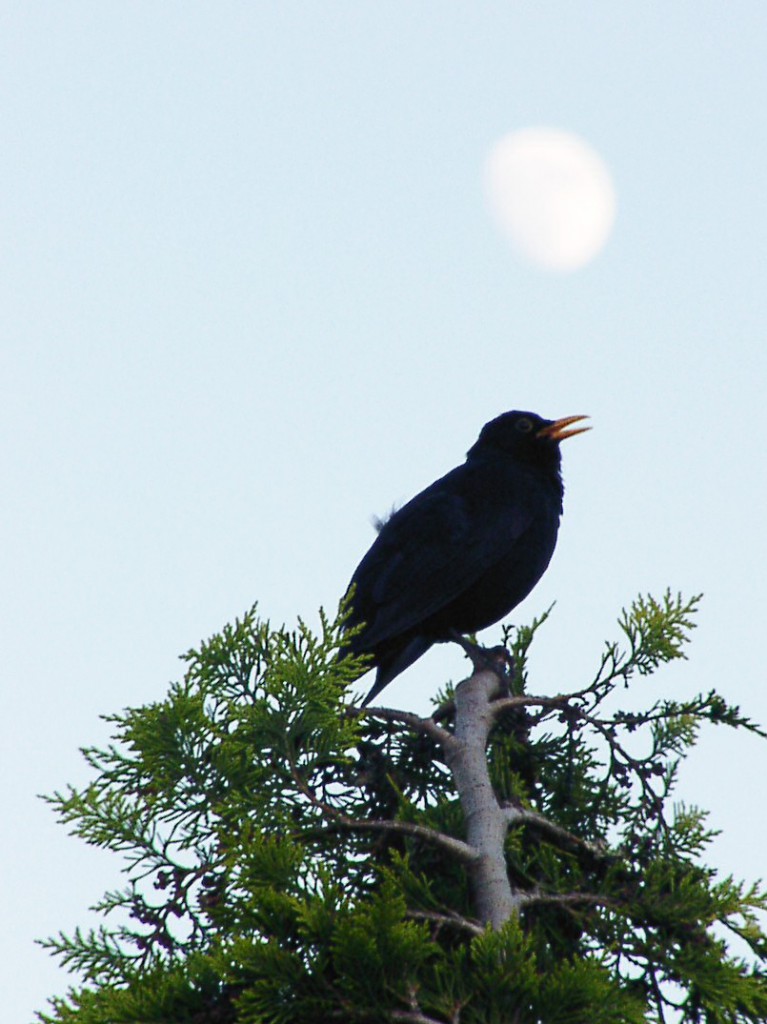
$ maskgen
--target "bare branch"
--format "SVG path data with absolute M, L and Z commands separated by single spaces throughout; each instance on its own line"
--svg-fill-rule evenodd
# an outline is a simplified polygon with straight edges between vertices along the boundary
M 422 911 L 409 911 L 408 916 L 413 919 L 430 921 L 438 925 L 444 925 L 465 931 L 476 937 L 484 935 L 484 930 L 479 924 L 456 913 L 444 914 L 436 912 Z
M 406 1024 L 444 1024 L 444 1022 L 424 1015 L 420 1010 L 392 1010 L 390 1016 L 391 1021 L 403 1022 Z
M 393 722 L 403 724 L 430 737 L 446 751 L 450 745 L 455 743 L 455 738 L 452 733 L 440 727 L 433 718 L 424 718 L 413 713 L 384 707 L 373 707 L 364 709 L 367 715 Z
M 492 714 L 494 721 L 507 710 L 524 707 L 538 707 L 553 710 L 561 710 L 570 706 L 570 701 L 581 698 L 583 690 L 575 693 L 558 695 L 554 697 L 538 696 L 533 696 L 525 694 L 499 698 L 493 701 L 491 705 Z
M 353 831 L 367 831 L 372 830 L 402 834 L 421 839 L 437 846 L 456 857 L 463 863 L 473 863 L 478 857 L 477 851 L 471 846 L 463 841 L 425 826 L 414 823 L 382 819 L 361 821 L 344 814 L 317 796 L 316 792 L 309 786 L 298 770 L 295 764 L 291 762 L 291 774 L 298 789 L 323 816 L 338 827 Z
M 451 854 L 463 863 L 472 864 L 478 860 L 479 854 L 473 847 L 463 841 L 425 826 L 414 823 L 382 819 L 359 821 L 328 808 L 336 826 L 352 831 L 375 831 L 395 833 L 421 839 Z
M 566 906 L 588 905 L 597 906 L 615 906 L 615 901 L 605 896 L 589 893 L 547 893 L 537 889 L 522 894 L 521 903 L 523 907 L 535 904 L 544 904 Z
M 502 809 L 510 828 L 527 824 L 533 825 L 548 834 L 566 848 L 584 850 L 595 858 L 602 860 L 609 855 L 607 850 L 596 844 L 590 842 L 579 837 L 537 812 L 505 804 Z
M 409 1010 L 392 1010 L 389 1017 L 393 1021 L 401 1021 L 407 1024 L 444 1024 L 444 1022 L 427 1016 L 422 1012 L 417 1000 L 418 990 L 415 985 L 410 985 L 408 993 L 408 1001 L 410 1008 Z M 460 1005 L 455 1007 L 455 1009 L 450 1019 L 450 1024 L 460 1024 Z

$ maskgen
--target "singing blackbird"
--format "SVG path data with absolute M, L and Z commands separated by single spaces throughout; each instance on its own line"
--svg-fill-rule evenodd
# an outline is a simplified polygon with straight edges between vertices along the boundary
M 526 597 L 545 571 L 555 547 L 563 499 L 559 442 L 590 427 L 566 428 L 588 417 L 572 416 L 552 421 L 529 412 L 509 411 L 486 423 L 463 463 L 426 488 L 379 526 L 379 534 L 353 574 L 352 610 L 347 626 L 365 625 L 340 653 L 371 654 L 378 673 L 364 705 L 437 642 L 451 639 L 457 634 L 473 633 L 498 621 Z

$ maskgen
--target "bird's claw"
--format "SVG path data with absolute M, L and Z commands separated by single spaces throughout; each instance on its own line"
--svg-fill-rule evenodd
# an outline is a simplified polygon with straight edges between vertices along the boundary
M 475 672 L 484 671 L 490 671 L 497 675 L 501 684 L 501 691 L 500 696 L 509 696 L 515 668 L 515 663 L 513 657 L 505 646 L 499 645 L 492 648 L 486 648 L 468 640 L 461 634 L 456 631 L 451 631 L 450 638 L 461 646 L 471 662 Z

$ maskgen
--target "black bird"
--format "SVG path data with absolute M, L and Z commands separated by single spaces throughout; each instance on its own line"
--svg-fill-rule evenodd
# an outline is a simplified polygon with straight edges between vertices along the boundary
M 453 639 L 456 634 L 474 633 L 498 621 L 527 596 L 545 571 L 555 548 L 563 498 L 559 442 L 590 427 L 566 428 L 588 417 L 572 416 L 552 421 L 528 412 L 510 411 L 486 423 L 463 463 L 422 491 L 380 525 L 378 536 L 354 573 L 350 585 L 355 587 L 348 626 L 365 625 L 340 654 L 371 654 L 378 674 L 364 705 L 437 642 Z

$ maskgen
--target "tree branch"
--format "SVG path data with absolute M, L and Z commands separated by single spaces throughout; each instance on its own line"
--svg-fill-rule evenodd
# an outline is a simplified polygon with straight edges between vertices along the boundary
M 497 799 L 489 776 L 486 754 L 487 739 L 494 720 L 491 699 L 498 689 L 499 679 L 493 671 L 481 669 L 458 685 L 455 692 L 455 742 L 445 752 L 445 759 L 454 779 L 464 815 L 468 845 L 476 852 L 476 860 L 471 864 L 470 873 L 477 914 L 480 921 L 498 930 L 519 907 L 519 894 L 512 890 L 507 869 L 504 846 L 508 827 L 507 818 Z
M 414 823 L 384 819 L 358 820 L 346 815 L 318 797 L 299 772 L 295 764 L 291 762 L 290 767 L 292 776 L 297 788 L 324 817 L 338 826 L 351 831 L 364 831 L 373 830 L 403 834 L 429 842 L 458 858 L 463 863 L 470 864 L 476 861 L 478 853 L 471 845 L 461 840 L 427 827 Z
M 566 906 L 572 906 L 582 904 L 597 906 L 615 906 L 615 901 L 605 896 L 589 893 L 547 893 L 536 888 L 521 895 L 520 899 L 522 907 L 538 904 L 544 904 Z
M 403 724 L 430 737 L 446 751 L 451 745 L 455 744 L 455 738 L 452 733 L 440 727 L 433 718 L 424 718 L 413 713 L 384 707 L 365 708 L 366 715 L 382 718 L 387 721 Z
M 392 1010 L 389 1017 L 393 1021 L 400 1021 L 406 1024 L 443 1024 L 445 1022 L 426 1016 L 422 1011 L 418 1004 L 417 996 L 418 990 L 415 985 L 411 985 L 408 993 L 410 1010 Z M 449 1024 L 460 1024 L 460 1003 L 451 1015 Z
M 503 813 L 510 828 L 527 824 L 537 827 L 558 841 L 563 847 L 587 852 L 596 859 L 603 860 L 609 855 L 607 850 L 595 844 L 581 838 L 537 812 L 507 804 L 502 807 Z
M 554 697 L 532 696 L 524 694 L 498 698 L 492 702 L 491 708 L 494 721 L 506 711 L 511 709 L 531 706 L 554 710 L 560 710 L 570 706 L 570 701 L 582 697 L 583 690 L 572 694 L 561 694 Z
M 467 865 L 475 864 L 479 857 L 478 852 L 470 845 L 449 835 L 415 823 L 381 819 L 362 821 L 354 819 L 328 808 L 330 815 L 337 826 L 352 831 L 372 831 L 390 832 L 424 840 L 452 855 Z
M 390 1020 L 398 1022 L 403 1022 L 403 1024 L 444 1024 L 444 1022 L 424 1015 L 420 1010 L 409 1011 L 401 1010 L 393 1010 L 390 1014 Z
M 442 914 L 437 912 L 423 911 L 408 911 L 408 916 L 416 920 L 424 920 L 432 922 L 438 925 L 445 925 L 455 929 L 459 929 L 467 932 L 476 937 L 484 935 L 484 929 L 475 922 L 464 917 L 456 913 L 448 914 Z

